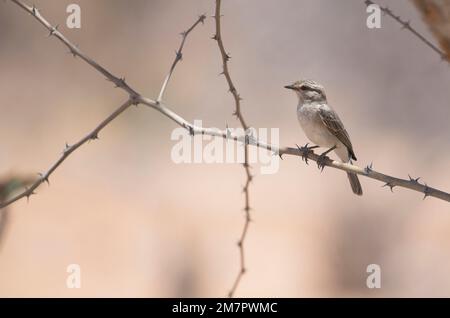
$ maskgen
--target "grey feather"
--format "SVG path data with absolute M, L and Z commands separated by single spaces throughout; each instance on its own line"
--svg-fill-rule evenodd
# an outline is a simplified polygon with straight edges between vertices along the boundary
M 332 134 L 338 138 L 346 147 L 349 153 L 349 155 L 352 159 L 357 160 L 354 152 L 352 146 L 348 133 L 345 129 L 343 124 L 336 112 L 330 108 L 328 109 L 321 108 L 319 111 L 319 115 L 321 119 L 324 124 Z

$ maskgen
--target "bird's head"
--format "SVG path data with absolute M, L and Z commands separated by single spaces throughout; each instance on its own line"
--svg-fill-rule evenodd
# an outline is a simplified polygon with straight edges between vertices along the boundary
M 301 80 L 293 83 L 293 84 L 285 86 L 285 88 L 295 91 L 299 98 L 300 102 L 309 101 L 314 101 L 319 102 L 326 101 L 326 96 L 324 91 L 324 87 L 316 82 L 311 80 Z

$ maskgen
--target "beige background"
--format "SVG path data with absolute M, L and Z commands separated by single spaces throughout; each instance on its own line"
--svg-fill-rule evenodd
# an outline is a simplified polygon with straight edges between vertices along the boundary
M 78 150 L 52 177 L 50 187 L 43 185 L 27 205 L 26 199 L 11 206 L 10 222 L 0 248 L 0 296 L 60 296 L 64 297 L 99 296 L 226 296 L 238 269 L 237 241 L 243 222 L 243 169 L 237 165 L 176 165 L 170 160 L 172 122 L 142 105 L 130 110 L 102 132 L 99 140 Z M 450 191 L 449 65 L 440 61 L 437 55 L 387 17 L 383 17 L 381 30 L 367 30 L 364 1 L 261 0 L 226 0 L 223 5 L 223 37 L 231 57 L 231 73 L 244 99 L 243 112 L 252 127 L 279 127 L 283 146 L 306 143 L 295 116 L 296 97 L 282 87 L 299 78 L 315 78 L 325 86 L 330 103 L 336 108 L 350 133 L 361 167 L 373 162 L 375 169 L 401 177 L 420 176 L 430 185 Z M 251 189 L 253 222 L 246 242 L 247 270 L 236 296 L 450 296 L 450 205 L 407 190 L 394 188 L 394 194 L 374 180 L 362 178 L 364 197 L 353 196 L 344 173 L 326 168 L 321 175 L 313 163 L 309 166 L 292 157 L 285 158 L 277 175 L 257 175 Z M 34 173 L 45 170 L 59 156 L 65 142 L 74 143 L 127 98 L 79 59 L 73 59 L 60 42 L 46 36 L 45 29 L 11 2 L 0 2 L 0 175 Z M 179 43 L 179 32 L 188 27 L 200 13 L 213 14 L 214 1 L 76 1 L 82 8 L 82 30 L 70 30 L 65 27 L 67 1 L 34 1 L 52 23 L 61 25 L 60 30 L 89 55 L 147 96 L 156 96 Z M 220 127 L 238 125 L 231 115 L 233 103 L 222 77 L 217 76 L 221 68 L 218 47 L 210 38 L 214 31 L 213 19 L 209 19 L 188 39 L 182 60 L 167 91 L 166 102 L 188 120 L 202 119 L 205 125 Z M 384 2 L 429 38 L 432 38 L 412 4 L 406 0 Z M 365 287 L 366 265 L 373 263 L 382 265 L 382 289 L 370 290 Z M 66 289 L 66 267 L 73 262 L 82 266 L 82 289 Z

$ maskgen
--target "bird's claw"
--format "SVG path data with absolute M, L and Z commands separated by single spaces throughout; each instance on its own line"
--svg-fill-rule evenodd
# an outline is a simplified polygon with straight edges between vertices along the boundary
M 322 172 L 327 163 L 330 159 L 325 153 L 320 155 L 319 156 L 316 161 L 317 163 L 318 169 Z
M 306 143 L 305 145 L 301 147 L 297 145 L 296 145 L 299 150 L 301 153 L 301 157 L 303 161 L 305 161 L 306 164 L 308 164 L 308 154 L 313 153 L 312 149 L 318 148 L 318 146 L 314 146 L 308 147 L 309 143 Z

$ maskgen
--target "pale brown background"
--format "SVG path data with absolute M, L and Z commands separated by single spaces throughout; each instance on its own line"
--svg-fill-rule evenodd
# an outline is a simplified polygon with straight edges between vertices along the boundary
M 79 149 L 52 177 L 50 187 L 43 185 L 28 205 L 25 199 L 11 206 L 11 222 L 0 249 L 0 296 L 89 296 L 226 296 L 238 269 L 237 241 L 243 222 L 243 169 L 237 165 L 176 165 L 170 160 L 172 122 L 142 105 L 127 112 L 101 133 L 100 140 Z M 338 110 L 351 136 L 361 167 L 373 161 L 375 169 L 401 177 L 420 176 L 429 184 L 450 191 L 450 104 L 450 68 L 437 55 L 387 17 L 383 17 L 381 30 L 367 30 L 364 1 L 320 1 L 314 0 L 250 1 L 226 0 L 223 4 L 223 37 L 231 57 L 231 74 L 244 99 L 242 112 L 253 127 L 279 127 L 283 146 L 307 142 L 298 125 L 295 113 L 296 97 L 282 86 L 302 77 L 318 79 L 325 87 L 331 104 Z M 365 196 L 353 196 L 344 173 L 326 168 L 321 175 L 313 163 L 308 167 L 297 158 L 287 157 L 276 175 L 257 175 L 251 189 L 253 222 L 246 241 L 247 271 L 236 296 L 450 296 L 450 209 L 447 203 L 396 187 L 393 194 L 374 180 L 361 178 Z M 8 0 L 0 3 L 0 174 L 43 172 L 59 155 L 66 141 L 70 143 L 79 139 L 127 98 L 79 59 L 73 59 L 59 41 L 47 37 L 44 28 Z M 65 27 L 67 1 L 34 1 L 44 15 L 90 56 L 148 96 L 155 96 L 174 56 L 180 33 L 201 13 L 213 14 L 214 1 L 74 1 L 82 7 L 82 30 L 70 30 Z M 231 115 L 233 103 L 222 77 L 217 76 L 221 68 L 217 45 L 210 38 L 214 32 L 213 19 L 209 19 L 189 39 L 166 96 L 167 103 L 188 120 L 202 119 L 205 125 L 220 127 L 238 125 Z M 412 3 L 404 1 L 383 1 L 431 39 Z M 382 289 L 366 289 L 366 265 L 373 263 L 382 265 Z M 66 267 L 73 262 L 82 266 L 82 289 L 66 289 Z

